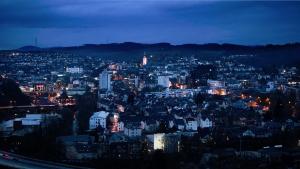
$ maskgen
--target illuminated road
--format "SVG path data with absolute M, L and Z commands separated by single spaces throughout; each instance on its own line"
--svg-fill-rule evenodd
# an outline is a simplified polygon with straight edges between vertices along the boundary
M 0 109 L 7 109 L 22 108 L 41 108 L 56 107 L 70 106 L 74 106 L 70 104 L 71 105 L 32 105 L 18 106 L 1 106 Z
M 1 106 L 0 109 L 6 109 L 21 108 L 35 108 L 50 107 L 55 107 L 59 105 L 27 105 L 25 106 Z
M 64 164 L 46 161 L 35 159 L 30 158 L 23 156 L 15 154 L 2 151 L 0 151 L 0 169 L 1 167 L 1 166 L 13 168 L 24 169 L 68 169 L 89 169 L 85 167 L 80 167 Z

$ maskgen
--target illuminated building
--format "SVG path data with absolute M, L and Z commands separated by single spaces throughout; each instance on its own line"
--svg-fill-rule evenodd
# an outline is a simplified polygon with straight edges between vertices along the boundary
M 208 94 L 217 95 L 221 95 L 222 96 L 227 95 L 226 89 L 210 89 L 206 92 L 208 92 Z
M 162 133 L 156 133 L 158 134 L 154 134 L 153 138 L 154 136 L 154 142 L 153 140 L 154 145 L 153 146 L 154 150 L 159 150 L 157 149 L 163 150 L 164 148 L 164 135 L 166 134 Z
M 79 88 L 66 88 L 66 91 L 68 96 L 83 95 L 86 91 L 86 89 L 85 88 L 81 88 L 77 87 Z
M 187 118 L 186 121 L 186 130 L 191 130 L 196 131 L 198 127 L 198 124 L 196 120 L 192 118 Z
M 147 65 L 148 60 L 147 59 L 145 52 L 144 55 L 142 62 L 142 65 Z
M 67 67 L 66 70 L 67 73 L 72 73 L 73 74 L 78 73 L 78 74 L 83 72 L 83 68 L 75 67 Z
M 148 151 L 157 150 L 162 150 L 167 153 L 172 153 L 179 152 L 180 150 L 180 134 L 176 133 L 167 133 L 169 134 L 161 133 L 157 133 L 152 135 L 147 135 L 148 140 L 150 141 L 148 145 Z
M 94 129 L 98 127 L 99 126 L 100 126 L 105 129 L 106 129 L 106 124 L 107 118 L 109 114 L 110 113 L 103 111 L 99 111 L 101 112 L 96 112 L 90 117 L 89 122 L 89 129 Z
M 169 75 L 163 74 L 165 75 L 159 75 L 158 78 L 158 85 L 168 88 L 171 86 L 171 83 L 169 79 L 170 78 Z
M 216 95 L 220 95 L 222 96 L 227 95 L 227 92 L 225 88 L 225 82 L 216 80 L 212 80 L 208 79 L 207 81 L 208 87 L 209 85 L 209 90 L 207 90 L 208 95 L 209 94 Z
M 34 84 L 34 91 L 37 92 L 45 92 L 46 90 L 46 85 L 41 83 L 36 83 L 38 84 Z
M 29 93 L 33 91 L 34 89 L 32 87 L 26 86 L 20 86 L 21 91 L 24 93 Z
M 207 83 L 210 88 L 224 88 L 225 86 L 225 82 L 217 80 L 213 80 L 209 79 L 208 78 Z
M 258 107 L 258 105 L 256 101 L 249 101 L 248 104 L 249 107 L 254 107 L 252 108 Z
M 137 137 L 141 136 L 142 132 L 142 130 L 139 125 L 137 125 L 133 123 L 128 123 L 130 124 L 126 124 L 124 128 L 124 134 L 129 137 Z
M 211 120 L 207 118 L 203 119 L 201 117 L 200 122 L 200 128 L 208 128 L 212 127 L 212 121 Z
M 99 89 L 110 91 L 111 91 L 111 75 L 107 70 L 106 68 L 101 74 L 100 72 L 99 79 Z
M 119 120 L 119 116 L 116 114 L 115 113 L 111 119 L 111 125 L 112 123 L 111 128 L 111 132 L 118 132 L 119 131 L 119 127 L 120 127 L 118 122 Z

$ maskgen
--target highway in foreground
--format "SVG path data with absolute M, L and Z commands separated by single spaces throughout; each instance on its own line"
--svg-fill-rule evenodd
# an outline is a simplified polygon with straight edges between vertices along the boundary
M 0 169 L 2 165 L 4 167 L 5 167 L 21 169 L 63 169 L 87 169 L 89 168 L 75 166 L 64 164 L 46 161 L 35 159 L 19 155 L 3 151 L 0 151 Z

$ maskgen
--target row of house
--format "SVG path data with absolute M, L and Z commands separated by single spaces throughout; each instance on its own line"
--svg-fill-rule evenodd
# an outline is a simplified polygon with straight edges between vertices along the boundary
M 126 135 L 130 137 L 134 137 L 141 136 L 142 131 L 149 132 L 155 132 L 155 130 L 159 128 L 159 125 L 165 125 L 166 129 L 175 129 L 179 131 L 197 131 L 198 128 L 210 128 L 213 126 L 213 122 L 208 117 L 202 118 L 201 117 L 197 119 L 192 117 L 186 118 L 169 118 L 173 116 L 165 117 L 166 121 L 162 118 L 157 119 L 143 118 L 138 117 L 126 120 L 126 118 L 122 119 L 117 116 L 114 118 L 112 123 L 109 117 L 111 113 L 103 111 L 96 112 L 90 117 L 89 124 L 89 129 L 92 130 L 100 127 L 107 130 L 108 130 L 112 127 L 108 125 L 108 121 L 112 126 L 115 119 L 116 121 L 117 130 L 114 131 L 122 132 Z

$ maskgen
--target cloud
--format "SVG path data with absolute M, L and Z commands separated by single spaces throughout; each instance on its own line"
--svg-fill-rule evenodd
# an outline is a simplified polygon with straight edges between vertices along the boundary
M 236 2 L 204 1 L 192 0 L 188 1 L 174 0 L 176 1 L 166 0 L 161 1 L 155 0 L 76 0 L 72 1 L 66 0 L 53 0 L 49 1 L 31 0 L 0 0 L 0 36 L 0 48 L 11 48 L 26 45 L 36 37 L 39 37 L 41 46 L 51 46 L 70 45 L 86 43 L 97 43 L 131 41 L 146 42 L 154 42 L 167 41 L 173 43 L 195 43 L 222 42 L 247 44 L 266 43 L 283 43 L 293 41 L 300 41 L 300 24 L 298 20 L 300 17 L 300 2 Z

